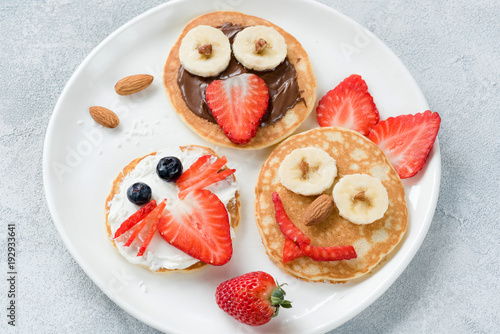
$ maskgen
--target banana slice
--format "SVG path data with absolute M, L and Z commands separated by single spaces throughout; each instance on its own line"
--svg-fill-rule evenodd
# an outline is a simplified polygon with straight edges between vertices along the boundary
M 388 207 L 388 196 L 387 191 L 380 180 L 374 177 L 364 174 L 353 174 L 344 176 L 335 186 L 332 193 L 334 201 L 338 209 L 341 216 L 355 224 L 369 224 L 383 217 Z
M 248 69 L 259 71 L 264 71 L 274 69 L 286 58 L 287 52 L 287 46 L 284 37 L 273 28 L 265 26 L 252 26 L 244 29 L 237 34 L 233 42 L 233 53 L 235 57 L 242 65 Z
M 336 161 L 328 153 L 321 149 L 313 147 L 308 147 L 294 150 L 284 158 L 279 168 L 278 173 L 282 185 L 291 191 L 295 193 L 307 196 L 320 194 L 331 186 L 337 174 Z
M 205 25 L 200 25 L 190 30 L 182 40 L 179 50 L 179 56 L 181 64 L 189 73 L 204 77 L 216 76 L 226 69 L 229 64 L 231 57 L 231 49 L 229 41 L 226 35 L 220 29 Z

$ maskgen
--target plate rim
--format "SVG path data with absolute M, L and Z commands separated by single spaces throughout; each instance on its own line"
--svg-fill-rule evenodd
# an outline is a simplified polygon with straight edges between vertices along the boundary
M 82 71 L 103 48 L 118 35 L 144 18 L 178 3 L 187 2 L 191 0 L 172 0 L 149 9 L 133 18 L 115 30 L 100 42 L 84 59 L 72 74 L 60 94 L 54 107 L 45 133 L 42 162 L 43 176 L 43 185 L 46 202 L 53 222 L 66 248 L 85 273 L 102 292 L 119 307 L 140 321 L 160 331 L 168 330 L 173 333 L 182 333 L 161 323 L 148 315 L 139 312 L 128 304 L 120 301 L 102 285 L 98 281 L 92 270 L 81 257 L 78 251 L 70 241 L 68 235 L 64 232 L 62 219 L 58 216 L 55 203 L 51 195 L 53 190 L 49 184 L 50 163 L 49 158 L 52 149 L 49 145 L 52 141 L 56 119 L 61 112 L 61 105 L 74 81 L 78 78 Z M 333 330 L 355 317 L 387 291 L 406 269 L 420 248 L 429 230 L 437 205 L 441 182 L 441 160 L 439 140 L 437 137 L 431 153 L 434 157 L 435 171 L 432 182 L 435 186 L 430 194 L 429 206 L 423 221 L 424 227 L 414 240 L 414 244 L 402 259 L 405 263 L 397 267 L 395 271 L 381 283 L 381 287 L 354 305 L 351 312 L 345 316 L 316 328 L 312 333 L 320 333 L 324 330 Z M 385 43 L 372 33 L 372 38 L 379 42 L 384 51 L 402 68 L 409 74 L 408 78 L 413 87 L 413 92 L 423 101 L 428 109 L 428 102 L 412 74 L 401 60 Z M 353 19 L 334 8 L 322 3 L 312 0 L 293 0 L 317 7 L 334 15 L 340 16 L 351 24 L 369 31 L 368 29 Z

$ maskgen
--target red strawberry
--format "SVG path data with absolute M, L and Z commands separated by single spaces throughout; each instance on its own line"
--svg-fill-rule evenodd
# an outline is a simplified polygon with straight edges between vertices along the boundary
M 419 113 L 414 115 L 403 115 L 395 117 L 391 117 L 375 126 L 368 136 L 386 155 L 402 179 L 414 176 L 423 166 L 435 141 L 440 125 L 441 120 L 439 114 L 428 110 L 423 113 Z
M 158 225 L 158 229 L 164 240 L 191 256 L 198 259 L 203 262 L 218 266 L 226 263 L 232 258 L 232 240 L 231 240 L 229 219 L 227 211 L 224 205 L 216 195 L 205 189 L 196 189 L 191 192 L 170 212 L 166 210 Z
M 117 230 L 113 238 L 116 239 L 129 230 L 139 222 L 145 218 L 157 205 L 155 200 L 152 200 L 138 210 L 133 214 L 126 220 L 125 220 Z
M 347 78 L 332 90 L 326 93 L 319 102 L 316 110 L 318 123 L 322 127 L 335 126 L 342 127 L 357 131 L 366 136 L 370 131 L 379 121 L 379 113 L 371 95 L 365 82 L 360 75 L 353 74 Z
M 357 253 L 352 245 L 344 246 L 339 246 L 323 247 L 304 244 L 298 244 L 285 237 L 285 242 L 283 252 L 283 263 L 286 263 L 303 256 L 307 256 L 316 261 L 331 261 L 348 260 L 357 257 Z
M 145 236 L 142 244 L 138 252 L 137 256 L 142 256 L 149 245 L 153 237 L 156 232 L 158 224 L 164 209 L 166 205 L 166 200 L 164 200 L 147 216 L 145 220 L 149 220 L 148 225 L 149 223 L 150 227 L 149 231 L 146 236 Z
M 240 322 L 253 326 L 259 326 L 265 324 L 278 314 L 279 307 L 290 308 L 292 306 L 290 301 L 284 300 L 285 292 L 281 287 L 282 285 L 277 286 L 271 275 L 261 271 L 252 272 L 233 278 L 222 283 L 217 287 L 215 295 L 217 305 L 224 311 Z
M 211 175 L 199 182 L 179 192 L 178 196 L 180 199 L 184 199 L 188 193 L 195 189 L 201 189 L 207 187 L 212 184 L 219 182 L 223 180 L 234 173 L 237 170 L 233 169 L 227 169 L 223 171 L 218 173 L 215 173 Z
M 210 175 L 219 171 L 227 162 L 226 157 L 222 157 L 218 159 L 213 163 L 208 160 L 200 166 L 199 160 L 205 161 L 206 157 L 210 158 L 212 156 L 208 155 L 200 157 L 188 170 L 186 170 L 176 182 L 177 185 L 180 190 L 184 190 L 194 184 L 201 181 Z M 188 176 L 184 176 L 185 173 Z
M 301 244 L 300 247 L 304 254 L 308 256 L 315 261 L 335 261 L 352 259 L 357 257 L 354 247 L 350 245 L 346 246 L 321 247 Z
M 150 242 L 156 230 L 160 216 L 161 215 L 166 204 L 166 199 L 157 206 L 143 219 L 131 229 L 131 233 L 123 246 L 128 247 L 136 240 L 137 240 L 137 236 L 142 233 L 141 239 L 143 239 L 140 249 L 137 256 L 142 256 Z
M 203 170 L 209 165 L 210 157 L 211 159 L 212 155 L 205 155 L 201 157 L 186 170 L 185 170 L 179 178 L 175 181 L 178 186 Z
M 286 213 L 282 202 L 277 192 L 273 192 L 272 196 L 275 207 L 276 215 L 276 220 L 281 230 L 285 237 L 285 242 L 283 252 L 283 263 L 286 263 L 303 256 L 307 256 L 316 261 L 335 261 L 347 259 L 356 258 L 357 256 L 356 252 L 353 246 L 338 246 L 328 247 L 310 246 L 311 240 L 293 224 Z
M 301 257 L 305 255 L 301 248 L 294 242 L 290 239 L 285 237 L 285 241 L 283 251 L 283 263 L 287 263 L 297 258 Z
M 222 80 L 215 80 L 207 86 L 205 94 L 207 104 L 217 122 L 229 139 L 236 144 L 246 144 L 255 136 L 262 118 L 267 111 L 269 100 L 269 90 L 264 80 L 253 74 L 245 73 Z
M 223 180 L 234 173 L 236 169 L 229 169 L 219 172 L 222 167 L 228 162 L 225 156 L 218 159 L 214 163 L 209 162 L 210 155 L 200 157 L 188 170 L 183 173 L 176 183 L 180 191 L 178 196 L 181 200 L 185 198 L 187 194 L 193 190 L 205 188 L 212 184 L 216 183 Z
M 272 195 L 272 199 L 274 203 L 275 207 L 275 212 L 276 220 L 278 224 L 280 229 L 285 236 L 286 237 L 299 244 L 303 243 L 306 244 L 310 244 L 311 240 L 301 231 L 292 222 L 287 215 L 280 197 L 278 193 L 274 192 Z

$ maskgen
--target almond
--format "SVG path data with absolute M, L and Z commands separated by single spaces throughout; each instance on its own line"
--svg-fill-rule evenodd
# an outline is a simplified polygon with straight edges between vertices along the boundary
M 89 110 L 90 114 L 95 121 L 101 125 L 102 125 L 109 128 L 113 128 L 117 127 L 119 123 L 119 119 L 117 115 L 112 111 L 106 108 L 98 106 L 94 106 L 89 108 Z
M 118 81 L 115 86 L 115 90 L 117 94 L 122 95 L 130 95 L 138 92 L 148 87 L 153 81 L 154 77 L 150 75 L 144 74 L 137 74 L 139 75 L 134 75 L 126 77 Z
M 303 218 L 303 223 L 308 226 L 319 224 L 321 222 L 326 219 L 333 209 L 334 207 L 334 203 L 332 197 L 324 194 L 314 200 L 308 207 L 304 213 Z

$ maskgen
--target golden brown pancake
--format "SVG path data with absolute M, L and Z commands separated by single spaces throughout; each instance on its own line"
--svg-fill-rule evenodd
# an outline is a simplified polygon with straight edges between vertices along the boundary
M 311 130 L 291 137 L 276 147 L 263 165 L 256 186 L 255 216 L 259 232 L 268 255 L 275 264 L 289 274 L 307 281 L 343 282 L 367 274 L 400 242 L 407 228 L 407 211 L 404 189 L 398 175 L 382 151 L 363 135 L 347 129 L 335 127 L 326 127 Z M 318 196 L 304 196 L 293 193 L 280 184 L 278 169 L 282 160 L 295 149 L 303 147 L 315 147 L 325 150 L 337 161 L 338 174 L 332 187 L 325 192 L 330 195 L 333 187 L 344 175 L 361 173 L 370 175 L 379 179 L 387 190 L 389 198 L 389 207 L 382 218 L 368 225 L 356 225 L 341 217 L 336 207 L 326 220 L 317 225 L 307 226 L 303 224 L 302 217 L 307 207 Z M 282 261 L 285 238 L 280 230 L 275 218 L 275 212 L 272 195 L 276 190 L 279 194 L 289 217 L 295 225 L 311 239 L 311 245 L 324 246 L 353 245 L 357 253 L 357 259 L 323 262 L 313 260 L 308 257 L 301 257 L 285 264 Z
M 307 117 L 315 105 L 316 97 L 316 82 L 312 66 L 308 56 L 300 43 L 291 35 L 277 26 L 263 19 L 236 12 L 226 12 L 222 11 L 207 14 L 194 19 L 185 27 L 169 54 L 164 71 L 164 82 L 166 89 L 174 108 L 179 116 L 191 130 L 206 140 L 217 145 L 241 149 L 260 149 L 275 144 L 293 133 Z M 274 27 L 285 39 L 287 46 L 287 57 L 296 69 L 300 95 L 305 100 L 297 104 L 286 112 L 286 115 L 274 124 L 259 128 L 256 135 L 249 143 L 242 145 L 232 143 L 226 136 L 218 124 L 210 122 L 194 114 L 187 106 L 182 96 L 177 82 L 180 63 L 178 54 L 181 41 L 188 31 L 199 25 L 207 25 L 218 27 L 225 23 L 231 23 L 235 25 L 246 26 L 262 25 Z
M 113 182 L 111 191 L 106 200 L 105 208 L 105 212 L 106 225 L 108 236 L 113 245 L 116 249 L 115 241 L 111 238 L 113 237 L 109 221 L 108 222 L 109 208 L 109 203 L 114 197 L 114 196 L 120 192 L 120 187 L 124 178 L 131 172 L 132 172 L 141 160 L 151 155 L 156 155 L 156 151 L 136 159 L 123 168 L 123 169 Z M 230 200 L 226 206 L 231 226 L 236 233 L 240 219 L 240 197 L 239 192 L 236 192 L 235 200 Z M 170 269 L 162 268 L 154 272 L 191 272 L 202 268 L 207 264 L 200 261 L 184 269 Z M 209 154 L 218 157 L 218 155 L 211 149 L 207 147 L 195 145 L 191 145 L 189 146 L 181 146 L 180 148 L 183 152 L 187 150 L 202 150 L 202 155 Z M 236 181 L 234 174 L 230 176 Z M 143 266 L 148 269 L 151 268 Z

